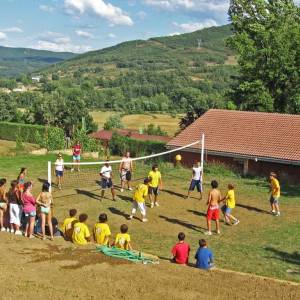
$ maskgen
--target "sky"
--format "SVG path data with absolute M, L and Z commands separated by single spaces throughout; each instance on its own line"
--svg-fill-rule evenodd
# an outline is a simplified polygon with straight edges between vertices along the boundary
M 229 22 L 227 13 L 230 0 L 0 0 L 0 46 L 21 47 L 55 51 L 64 51 L 80 53 L 103 48 L 117 44 L 124 41 L 171 35 L 190 32 L 207 27 L 223 25 Z

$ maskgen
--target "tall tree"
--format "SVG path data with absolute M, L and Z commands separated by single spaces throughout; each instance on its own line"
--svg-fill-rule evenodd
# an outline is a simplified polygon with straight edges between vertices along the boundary
M 246 110 L 271 111 L 293 113 L 300 113 L 300 79 L 299 75 L 300 67 L 300 10 L 292 0 L 231 0 L 230 3 L 229 15 L 232 22 L 234 34 L 228 40 L 228 44 L 237 51 L 241 74 L 236 84 L 233 88 L 231 96 L 239 107 Z

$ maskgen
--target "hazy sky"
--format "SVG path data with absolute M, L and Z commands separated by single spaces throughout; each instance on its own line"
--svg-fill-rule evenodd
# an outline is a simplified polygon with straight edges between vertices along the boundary
M 229 1 L 217 0 L 0 0 L 0 46 L 25 47 L 57 51 L 83 52 L 113 45 L 123 41 L 135 39 L 146 39 L 156 36 L 162 36 L 194 31 L 206 27 L 226 24 L 228 20 L 227 12 Z

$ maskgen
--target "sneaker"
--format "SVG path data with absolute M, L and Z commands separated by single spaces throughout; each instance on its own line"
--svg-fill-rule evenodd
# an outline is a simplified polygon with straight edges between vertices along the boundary
M 150 208 L 154 208 L 154 203 L 152 202 L 151 201 Z
M 211 231 L 207 231 L 203 234 L 210 236 L 212 235 L 212 232 Z
M 273 210 L 272 209 L 271 214 L 275 214 L 276 212 L 277 211 Z
M 10 232 L 10 228 L 6 228 L 6 232 L 10 233 L 8 232 Z
M 18 229 L 15 233 L 15 235 L 22 235 L 22 232 L 19 230 Z
M 45 235 L 43 238 L 42 236 L 42 240 L 46 240 L 46 239 Z
M 32 239 L 36 237 L 33 235 L 31 235 L 27 238 Z
M 124 192 L 124 189 L 122 187 L 120 191 L 123 192 Z
M 134 190 L 130 187 L 130 188 L 127 189 L 130 191 Z
M 134 219 L 133 218 L 133 215 L 131 215 L 127 218 L 130 220 Z
M 13 234 L 14 234 L 14 229 L 10 229 L 10 233 Z
M 71 171 L 72 173 L 74 170 L 74 168 L 72 168 Z
M 158 202 L 155 202 L 155 206 L 159 207 L 160 206 Z
M 280 217 L 280 212 L 278 212 L 274 215 L 278 217 L 279 215 Z
M 218 229 L 217 234 L 221 234 L 221 233 Z
M 234 225 L 238 225 L 240 222 L 241 221 L 237 220 L 232 224 Z
M 6 230 L 3 226 L 1 229 L 1 232 L 6 232 Z
M 148 222 L 148 219 L 147 218 L 143 218 L 142 221 L 143 222 Z

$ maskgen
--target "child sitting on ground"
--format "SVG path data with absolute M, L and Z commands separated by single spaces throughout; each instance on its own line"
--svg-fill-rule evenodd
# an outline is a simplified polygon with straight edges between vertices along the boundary
M 239 224 L 240 221 L 231 214 L 233 208 L 235 208 L 235 198 L 234 187 L 232 184 L 228 184 L 228 191 L 226 195 L 221 201 L 225 201 L 225 204 L 221 209 L 224 215 L 225 220 L 226 224 L 231 225 L 235 225 Z
M 67 240 L 71 240 L 73 234 L 74 222 L 75 221 L 77 221 L 76 214 L 77 214 L 77 210 L 75 209 L 71 209 L 69 212 L 69 217 L 65 219 L 60 229 L 62 233 L 64 238 Z
M 88 218 L 88 215 L 83 213 L 79 215 L 79 222 L 78 222 L 74 224 L 74 228 L 72 238 L 73 243 L 77 245 L 84 245 L 88 244 L 89 241 L 90 243 L 90 233 L 87 225 L 85 224 Z
M 131 241 L 130 236 L 127 232 L 128 232 L 128 227 L 126 224 L 122 224 L 120 228 L 121 233 L 118 233 L 115 240 L 114 245 L 117 249 L 118 248 L 125 250 L 132 250 L 132 247 L 130 241 Z
M 199 247 L 195 255 L 196 263 L 196 267 L 201 269 L 205 269 L 208 270 L 214 267 L 213 262 L 213 254 L 211 250 L 207 248 L 207 243 L 204 239 L 200 239 L 202 240 L 199 240 Z
M 172 249 L 173 258 L 172 261 L 179 264 L 188 264 L 188 263 L 190 248 L 189 244 L 188 244 L 184 241 L 185 239 L 185 234 L 182 232 L 181 231 L 178 235 L 178 239 L 179 241 Z
M 106 214 L 104 213 L 103 213 L 99 215 L 99 222 L 95 224 L 93 232 L 95 242 L 99 245 L 102 245 L 109 246 L 109 239 L 111 235 L 111 232 L 108 224 L 106 224 L 108 219 Z

